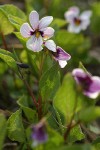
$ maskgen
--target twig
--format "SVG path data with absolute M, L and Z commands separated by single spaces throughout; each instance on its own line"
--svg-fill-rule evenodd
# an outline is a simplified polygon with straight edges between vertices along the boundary
M 0 32 L 2 38 L 3 44 L 6 50 L 8 50 L 8 49 L 5 38 L 3 32 Z

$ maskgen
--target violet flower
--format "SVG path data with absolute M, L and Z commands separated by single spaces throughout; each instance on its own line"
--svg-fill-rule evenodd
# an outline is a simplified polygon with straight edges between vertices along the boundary
M 61 68 L 64 68 L 67 64 L 67 62 L 71 57 L 68 53 L 64 51 L 61 47 L 57 46 L 56 45 L 53 40 L 49 40 L 44 43 L 44 44 L 49 50 L 54 51 L 56 52 L 52 52 L 53 58 L 57 61 L 58 61 L 59 64 Z
M 91 76 L 91 75 L 83 71 L 82 69 L 77 68 L 73 70 L 72 74 L 74 78 L 75 79 L 77 84 L 80 86 L 81 86 L 82 90 L 84 95 L 88 96 L 88 97 L 93 99 L 97 98 L 97 97 L 100 93 L 100 77 L 95 76 Z
M 34 51 L 34 52 L 38 52 L 42 50 L 43 49 L 42 45 L 44 41 L 44 40 L 48 40 L 50 38 L 54 35 L 54 29 L 50 27 L 47 26 L 53 21 L 53 17 L 51 16 L 47 16 L 43 18 L 39 21 L 39 15 L 36 11 L 32 11 L 29 16 L 29 19 L 31 26 L 27 23 L 22 24 L 21 29 L 20 27 L 20 32 L 23 37 L 28 38 L 29 38 L 29 39 L 26 44 L 27 48 Z
M 33 145 L 34 146 L 38 145 L 39 144 L 44 143 L 48 140 L 48 136 L 46 132 L 46 128 L 45 123 L 46 122 L 42 121 L 37 124 L 33 126 L 32 131 L 32 139 L 34 140 Z
M 79 33 L 81 30 L 86 30 L 90 23 L 90 18 L 92 14 L 92 11 L 88 10 L 83 12 L 83 14 L 82 12 L 80 16 L 79 13 L 80 12 L 78 7 L 74 6 L 70 8 L 69 9 L 69 10 L 65 12 L 65 18 L 69 24 L 68 29 L 69 32 Z

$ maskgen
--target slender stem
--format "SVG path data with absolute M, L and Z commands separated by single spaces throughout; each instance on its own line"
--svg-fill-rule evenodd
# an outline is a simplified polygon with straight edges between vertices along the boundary
M 29 85 L 26 80 L 25 80 L 21 71 L 20 70 L 19 68 L 19 72 L 21 76 L 21 78 L 27 88 L 27 89 L 29 93 L 32 98 L 33 102 L 37 109 L 38 111 L 38 104 L 32 91 Z
M 42 117 L 42 100 L 41 96 L 39 96 L 38 103 L 38 116 L 40 120 Z
M 67 129 L 64 135 L 64 140 L 66 142 L 67 139 L 70 132 L 70 131 L 74 126 L 72 126 L 72 121 L 73 121 L 75 115 L 76 109 L 77 108 L 77 103 L 78 103 L 78 94 L 76 93 L 75 104 L 74 104 L 74 108 L 73 108 L 73 115 L 72 116 L 69 124 L 68 124 Z M 75 125 L 75 126 L 77 126 Z
M 8 49 L 5 38 L 3 32 L 0 32 L 2 38 L 3 44 L 6 50 L 8 50 Z

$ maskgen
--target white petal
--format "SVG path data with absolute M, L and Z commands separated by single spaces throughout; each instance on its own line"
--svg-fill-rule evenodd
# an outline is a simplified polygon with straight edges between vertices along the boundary
M 85 20 L 90 19 L 91 15 L 92 15 L 92 11 L 84 11 L 80 16 L 80 17 L 81 20 Z
M 75 6 L 73 7 L 72 7 L 67 11 L 66 11 L 64 15 L 66 20 L 69 22 L 73 22 L 73 20 L 76 16 L 77 18 L 79 14 L 79 8 Z
M 68 29 L 69 32 L 75 33 L 79 33 L 81 30 L 81 25 L 77 26 L 73 24 L 69 24 Z
M 53 20 L 53 17 L 51 16 L 46 16 L 48 17 L 43 17 L 39 22 L 39 28 L 40 30 L 47 27 Z
M 58 61 L 61 68 L 63 68 L 67 65 L 67 61 L 60 60 Z
M 54 29 L 50 27 L 48 27 L 44 29 L 43 32 L 43 39 L 46 40 L 50 38 L 54 35 Z
M 53 40 L 50 40 L 46 41 L 44 45 L 50 50 L 54 52 L 56 52 L 56 45 Z
M 99 93 L 99 92 L 92 93 L 90 92 L 84 92 L 84 95 L 88 96 L 90 98 L 94 99 L 98 97 Z
M 32 11 L 29 16 L 29 20 L 31 25 L 34 30 L 36 30 L 38 28 L 39 22 L 39 15 L 36 11 Z
M 26 38 L 30 37 L 31 36 L 31 32 L 34 32 L 28 23 L 25 23 L 21 26 L 20 31 L 21 35 Z
M 90 20 L 83 20 L 81 24 L 81 28 L 82 30 L 86 30 L 90 23 Z
M 32 36 L 27 42 L 26 44 L 28 49 L 35 51 L 33 52 L 38 52 L 42 50 L 43 48 L 42 47 L 43 41 L 41 36 L 38 38 L 37 38 L 34 36 Z

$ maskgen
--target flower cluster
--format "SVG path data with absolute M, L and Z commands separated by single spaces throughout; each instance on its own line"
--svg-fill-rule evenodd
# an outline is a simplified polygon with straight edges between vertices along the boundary
M 83 92 L 84 95 L 88 96 L 88 97 L 93 99 L 97 98 L 97 97 L 100 93 L 100 77 L 95 76 L 91 76 L 91 75 L 85 72 L 81 69 L 77 68 L 78 69 L 74 69 L 72 73 L 73 76 L 76 82 L 81 88 Z
M 51 51 L 52 51 L 53 57 L 56 61 L 58 61 L 61 68 L 64 68 L 66 66 L 67 62 L 71 57 L 69 54 L 64 51 L 61 47 L 57 46 L 56 45 L 54 41 L 53 40 L 49 40 L 54 34 L 54 29 L 50 27 L 48 27 L 51 22 L 53 21 L 53 17 L 52 16 L 48 16 L 43 18 L 40 20 L 39 19 L 39 15 L 36 11 L 32 11 L 29 16 L 30 25 L 27 23 L 22 24 L 21 29 L 20 27 L 20 32 L 23 37 L 28 38 L 29 38 L 29 39 L 26 44 L 27 48 L 35 52 L 38 52 L 42 50 L 44 45 L 46 47 Z
M 86 30 L 88 26 L 90 23 L 90 18 L 92 14 L 92 12 L 90 10 L 84 11 L 80 16 L 79 13 L 80 12 L 78 7 L 74 6 L 70 8 L 69 9 L 66 13 L 65 11 L 65 18 L 69 24 L 68 29 L 69 32 L 79 33 L 81 30 Z

